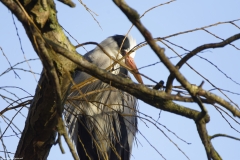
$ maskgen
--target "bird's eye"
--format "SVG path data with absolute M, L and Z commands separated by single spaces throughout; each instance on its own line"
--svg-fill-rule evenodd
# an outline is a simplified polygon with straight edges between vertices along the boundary
M 124 56 L 126 55 L 127 51 L 125 50 L 121 50 L 121 55 Z

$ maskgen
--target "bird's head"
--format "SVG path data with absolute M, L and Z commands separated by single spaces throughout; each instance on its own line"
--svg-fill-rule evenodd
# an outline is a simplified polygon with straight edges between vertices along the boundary
M 111 38 L 116 43 L 112 45 L 116 46 L 114 47 L 117 51 L 117 56 L 120 50 L 121 57 L 125 57 L 125 63 L 130 69 L 130 71 L 134 76 L 139 83 L 143 84 L 143 83 L 142 79 L 139 73 L 136 65 L 134 61 L 135 53 L 135 51 L 131 53 L 128 56 L 128 52 L 136 46 L 136 40 L 131 36 L 126 36 L 128 37 L 121 35 L 115 35 L 109 38 Z
M 114 35 L 114 36 L 109 37 L 100 43 L 101 47 L 103 47 L 106 52 L 107 52 L 109 56 L 113 57 L 117 60 L 122 59 L 120 58 L 124 57 L 123 62 L 125 62 L 125 63 L 128 68 L 127 68 L 134 76 L 139 83 L 143 84 L 142 78 L 141 77 L 139 73 L 136 65 L 134 61 L 135 51 L 128 54 L 131 49 L 136 46 L 136 40 L 131 36 L 118 35 Z M 98 50 L 102 50 L 98 47 L 96 49 Z

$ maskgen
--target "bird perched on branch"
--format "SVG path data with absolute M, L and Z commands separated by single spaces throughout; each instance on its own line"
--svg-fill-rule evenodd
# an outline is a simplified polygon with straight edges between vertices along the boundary
M 65 118 L 69 133 L 76 147 L 80 160 L 90 159 L 95 160 L 101 159 L 102 160 L 115 160 L 119 159 L 124 160 L 129 160 L 131 155 L 132 146 L 137 129 L 137 117 L 136 119 L 137 111 L 137 99 L 133 96 L 125 92 L 115 88 L 108 84 L 101 81 L 84 72 L 77 71 L 74 77 L 75 86 L 73 85 L 68 97 L 67 103 L 65 105 Z M 116 35 L 107 38 L 103 41 L 94 49 L 84 55 L 85 59 L 102 69 L 105 69 L 114 74 L 122 77 L 129 78 L 129 69 L 139 83 L 143 83 L 142 79 L 133 60 L 135 53 L 127 54 L 136 45 L 136 41 L 130 36 Z

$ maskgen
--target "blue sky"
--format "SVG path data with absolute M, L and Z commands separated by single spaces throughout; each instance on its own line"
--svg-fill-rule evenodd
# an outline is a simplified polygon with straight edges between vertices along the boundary
M 164 37 L 172 34 L 206 26 L 212 24 L 238 19 L 240 18 L 239 8 L 240 4 L 240 0 L 232 0 L 228 1 L 220 0 L 217 1 L 211 0 L 194 1 L 190 0 L 179 0 L 169 4 L 156 8 L 145 15 L 141 20 L 154 37 Z M 96 1 L 83 1 L 90 9 L 98 14 L 96 18 L 102 28 L 102 30 L 92 17 L 78 1 L 73 1 L 77 4 L 76 8 L 70 8 L 56 1 L 59 23 L 80 43 L 91 41 L 100 42 L 109 36 L 116 34 L 126 34 L 131 26 L 131 24 L 124 14 L 118 9 L 112 1 L 103 0 L 102 2 Z M 161 159 L 160 153 L 167 159 L 187 159 L 177 148 L 174 144 L 169 141 L 155 126 L 147 122 L 145 123 L 139 120 L 139 129 L 140 131 L 137 135 L 138 145 L 134 145 L 132 159 L 140 160 L 151 159 Z M 171 133 L 162 127 L 160 127 L 170 138 L 190 159 L 199 160 L 206 159 L 205 151 L 198 135 L 194 122 L 186 118 L 162 111 L 159 123 L 163 124 L 178 136 L 191 144 L 187 144 L 177 138 Z M 12 65 L 20 61 L 24 61 L 24 54 L 27 59 L 38 58 L 30 43 L 21 24 L 15 19 L 16 24 L 21 40 L 24 53 L 22 52 L 13 22 L 11 13 L 0 2 L 0 18 L 2 22 L 0 25 L 0 46 L 8 58 Z M 236 82 L 240 83 L 240 77 L 237 70 L 240 68 L 239 61 L 240 57 L 239 50 L 231 46 L 226 46 L 225 48 L 217 49 L 210 49 L 198 54 L 213 63 Z M 212 65 L 206 61 L 197 57 L 193 57 L 188 63 L 216 86 L 230 91 L 239 93 L 240 86 L 232 81 L 221 73 Z M 170 41 L 189 50 L 191 50 L 203 44 L 218 42 L 222 41 L 202 30 L 197 31 L 173 37 L 168 39 Z M 32 73 L 16 70 L 21 79 L 15 77 L 12 71 L 0 77 L 0 86 L 20 86 L 33 95 L 34 95 L 39 75 L 36 75 L 36 80 Z M 210 135 L 217 133 L 225 133 L 236 137 L 240 137 L 239 133 L 233 130 L 212 105 L 206 105 L 208 111 L 211 117 L 211 121 L 207 125 L 208 130 Z M 213 144 L 223 159 L 239 160 L 240 154 L 239 150 L 240 142 L 231 139 L 221 138 L 217 138 L 213 140 Z M 159 61 L 157 57 L 150 47 L 146 46 L 137 51 L 135 61 L 138 67 L 142 67 Z M 157 81 L 162 80 L 166 82 L 169 73 L 165 66 L 160 63 L 140 70 L 140 72 Z M 222 24 L 206 29 L 223 39 L 225 39 L 235 34 L 239 33 L 240 29 L 230 24 Z M 159 4 L 167 2 L 163 0 L 139 1 L 128 0 L 127 3 L 139 12 L 140 15 L 150 8 Z M 186 65 L 180 70 L 190 83 L 198 85 L 204 80 Z M 58 146 L 53 146 L 48 160 L 60 159 L 71 159 L 71 155 L 65 145 L 66 154 L 62 155 Z M 140 101 L 139 104 L 140 112 L 150 115 L 153 119 L 157 119 L 160 111 Z M 5 137 L 4 140 L 10 153 L 15 151 L 18 139 L 17 137 Z M 28 61 L 33 71 L 40 73 L 42 68 L 40 61 L 37 60 L 33 61 Z M 130 33 L 139 43 L 144 41 L 143 37 L 134 26 Z M 9 66 L 1 52 L 0 57 L 0 74 L 6 70 Z M 25 118 L 19 114 L 13 121 L 21 130 L 24 126 Z M 240 104 L 240 99 L 238 95 L 227 93 L 225 94 L 238 105 Z M 165 48 L 168 58 L 177 55 L 161 43 L 157 42 L 160 46 Z M 9 89 L 20 97 L 24 97 L 28 94 L 18 89 Z M 179 103 L 193 109 L 200 110 L 196 104 L 188 103 Z M 186 51 L 170 45 L 178 54 L 184 54 Z M 6 127 L 4 120 L 0 119 L 1 132 L 3 132 Z M 205 79 L 204 89 L 209 90 L 213 88 Z M 0 98 L 0 103 L 1 109 L 7 106 L 6 102 Z M 10 111 L 3 115 L 10 117 L 14 115 L 17 111 Z M 238 125 L 228 118 L 229 121 L 235 129 L 240 130 Z M 240 48 L 240 41 L 238 40 L 232 44 Z M 19 66 L 29 70 L 29 66 L 25 63 Z M 180 58 L 170 59 L 174 64 L 178 62 Z M 144 84 L 153 84 L 153 83 L 143 78 Z M 85 54 L 86 50 L 78 49 L 79 54 Z M 89 52 L 95 46 L 85 46 Z M 10 128 L 5 135 L 9 135 L 13 134 Z M 224 97 L 220 92 L 214 91 L 215 94 Z M 0 94 L 7 94 L 5 90 L 0 90 Z M 77 44 L 70 36 L 69 38 L 73 44 Z M 27 110 L 23 109 L 23 114 L 27 114 Z M 235 23 L 240 27 L 240 20 Z M 176 80 L 173 85 L 179 85 Z M 0 144 L 0 151 L 4 150 Z M 145 139 L 145 138 L 151 143 L 149 144 Z M 4 155 L 0 152 L 0 156 Z

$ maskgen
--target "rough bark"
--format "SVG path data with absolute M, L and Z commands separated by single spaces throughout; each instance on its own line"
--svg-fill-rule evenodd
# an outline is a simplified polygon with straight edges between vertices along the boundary
M 67 91 L 71 82 L 70 73 L 72 73 L 77 66 L 72 62 L 58 54 L 46 43 L 42 37 L 43 36 L 47 38 L 70 51 L 75 51 L 75 49 L 67 39 L 58 23 L 55 6 L 54 2 L 50 0 L 46 1 L 39 1 L 22 0 L 16 1 L 2 0 L 1 2 L 8 7 L 23 25 L 30 40 L 36 52 L 40 58 L 44 67 L 36 89 L 35 95 L 29 110 L 28 116 L 25 123 L 25 127 L 22 133 L 22 136 L 18 145 L 15 157 L 29 160 L 46 159 L 55 139 L 56 133 L 56 127 L 58 119 L 61 114 L 62 108 Z

